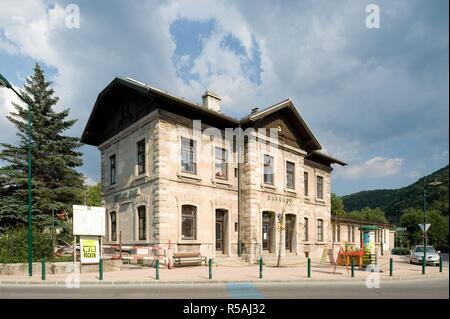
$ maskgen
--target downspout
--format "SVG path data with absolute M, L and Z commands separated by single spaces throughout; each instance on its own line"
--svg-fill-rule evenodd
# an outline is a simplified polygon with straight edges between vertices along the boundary
M 237 139 L 238 164 L 238 249 L 237 247 L 238 252 L 238 256 L 241 257 L 242 253 L 241 248 L 242 248 L 241 239 L 242 241 L 241 234 L 241 195 L 241 163 L 241 147 L 243 147 L 243 141 L 241 141 L 242 136 L 241 131 L 242 131 L 241 126 L 241 124 L 239 124 L 239 128 L 238 132 L 239 135 L 239 139 Z

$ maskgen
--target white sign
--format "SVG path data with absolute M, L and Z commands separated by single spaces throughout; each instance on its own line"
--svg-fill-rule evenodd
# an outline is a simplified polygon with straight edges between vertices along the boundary
M 81 262 L 82 264 L 86 264 L 99 263 L 100 258 L 99 241 L 98 237 L 92 236 L 80 236 L 80 248 Z
M 427 231 L 431 224 L 419 224 L 420 229 L 424 232 L 428 232 Z
M 105 236 L 105 217 L 106 211 L 104 207 L 91 207 L 80 205 L 73 205 L 73 235 L 82 235 Z

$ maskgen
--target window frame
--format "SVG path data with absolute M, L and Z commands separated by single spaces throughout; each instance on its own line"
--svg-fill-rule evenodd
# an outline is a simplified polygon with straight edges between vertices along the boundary
M 181 206 L 181 239 L 184 240 L 197 240 L 197 211 L 198 211 L 197 206 L 186 204 Z M 193 222 L 192 221 L 193 226 L 191 227 L 192 231 L 192 236 L 186 236 L 184 233 L 185 228 L 183 226 L 185 219 L 192 220 Z M 185 213 L 184 209 L 186 208 L 186 209 L 190 208 L 192 209 L 191 213 L 193 214 L 190 216 L 183 214 Z
M 309 175 L 307 171 L 304 171 L 304 195 L 305 197 L 309 197 Z
M 227 160 L 228 152 L 226 148 L 215 146 L 214 149 L 214 178 L 225 180 L 229 179 L 228 178 L 228 164 Z M 224 173 L 224 175 L 222 176 L 218 176 L 217 165 L 222 165 Z M 222 159 L 221 157 L 222 162 L 220 164 L 216 161 L 218 161 L 217 153 L 218 151 L 222 153 Z
M 309 242 L 309 219 L 308 217 L 304 217 L 304 222 L 303 237 L 303 241 L 305 242 Z
M 196 153 L 197 145 L 197 141 L 191 138 L 183 137 L 181 137 L 180 144 L 180 151 L 181 159 L 180 157 L 181 172 L 184 173 L 196 175 L 197 173 L 197 161 L 196 163 L 197 157 Z M 191 170 L 193 171 L 185 170 L 185 165 L 183 165 L 183 155 L 185 151 L 189 152 L 190 155 L 189 158 L 193 162 L 185 162 L 189 165 L 190 163 L 193 169 Z M 190 149 L 186 150 L 187 146 L 182 142 L 186 142 L 186 140 L 189 144 L 189 148 Z
M 324 220 L 322 219 L 317 219 L 316 222 L 316 241 L 319 242 L 324 242 Z M 320 232 L 319 231 L 320 228 Z M 319 226 L 320 224 L 320 227 Z
M 137 152 L 137 174 L 138 176 L 142 175 L 146 173 L 146 143 L 145 139 L 142 139 L 136 142 Z M 140 162 L 140 155 L 143 155 L 141 156 L 142 162 Z M 143 149 L 140 149 L 140 146 L 143 146 Z M 142 154 L 141 152 L 142 150 Z
M 110 185 L 116 185 L 117 183 L 117 157 L 115 153 L 109 156 L 109 162 L 110 170 L 109 168 L 110 181 Z M 114 159 L 114 165 L 112 160 L 112 159 Z M 114 170 L 114 175 L 113 173 Z
M 286 170 L 285 168 L 286 174 L 286 188 L 290 189 L 295 190 L 295 162 L 287 161 L 286 162 Z M 292 185 L 289 185 L 289 175 L 292 174 L 291 181 L 292 181 Z M 289 172 L 288 168 L 291 164 L 292 170 L 292 172 Z
M 138 207 L 137 206 L 138 222 L 138 240 L 147 240 L 147 210 L 145 205 L 143 205 Z M 142 208 L 143 210 L 143 216 L 142 213 Z
M 351 230 L 352 234 L 351 238 L 353 243 L 355 242 L 355 227 L 353 226 L 351 226 Z
M 274 184 L 274 156 L 268 154 L 264 154 L 263 159 L 263 180 L 264 184 L 271 185 L 273 186 Z M 272 168 L 272 172 L 270 174 L 266 173 L 266 167 L 270 167 Z M 270 165 L 266 165 L 266 158 L 270 159 L 269 164 L 272 164 Z M 271 176 L 271 180 L 266 179 L 266 176 Z
M 317 175 L 316 178 L 316 198 L 320 200 L 323 200 L 324 198 L 324 180 L 323 176 L 319 175 Z M 320 193 L 319 190 L 319 185 L 321 186 L 320 189 Z M 319 181 L 320 179 L 321 183 L 319 183 Z
M 112 211 L 109 213 L 110 221 L 110 241 L 117 241 L 117 213 L 116 211 Z M 114 215 L 114 220 L 113 218 Z M 113 226 L 114 224 L 114 228 Z

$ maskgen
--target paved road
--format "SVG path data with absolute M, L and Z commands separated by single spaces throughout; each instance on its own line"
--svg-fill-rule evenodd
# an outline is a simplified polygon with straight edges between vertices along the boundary
M 0 298 L 117 298 L 121 299 L 132 298 L 154 298 L 175 299 L 198 298 L 208 299 L 219 298 L 246 299 L 273 298 L 294 298 L 298 299 L 309 298 L 365 298 L 372 299 L 385 298 L 389 299 L 396 298 L 449 298 L 449 278 L 437 279 L 411 281 L 407 280 L 380 282 L 380 288 L 367 289 L 363 282 L 350 282 L 346 283 L 338 282 L 266 283 L 193 284 L 168 284 L 162 285 L 156 284 L 148 285 L 86 286 L 76 289 L 70 289 L 62 287 L 43 286 L 39 287 L 33 286 L 0 286 Z

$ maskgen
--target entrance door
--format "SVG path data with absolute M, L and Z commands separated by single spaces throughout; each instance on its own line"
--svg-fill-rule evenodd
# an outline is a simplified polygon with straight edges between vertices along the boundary
M 224 212 L 220 211 L 216 211 L 216 253 L 224 253 Z
M 293 251 L 293 245 L 295 221 L 295 216 L 287 215 L 286 214 L 285 221 L 286 226 L 285 229 L 285 248 L 286 252 L 288 252 L 292 253 Z
M 262 238 L 263 250 L 266 250 L 270 252 L 271 248 L 271 244 L 270 231 L 271 227 L 270 226 L 271 217 L 270 219 L 270 213 L 263 213 L 262 230 Z

